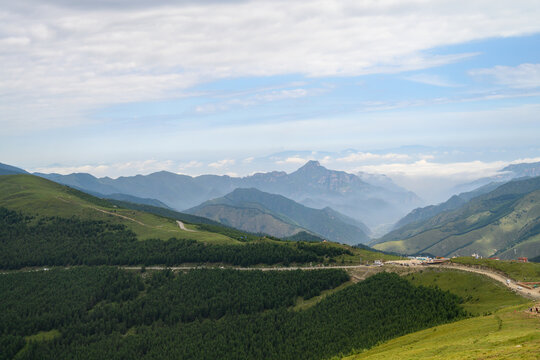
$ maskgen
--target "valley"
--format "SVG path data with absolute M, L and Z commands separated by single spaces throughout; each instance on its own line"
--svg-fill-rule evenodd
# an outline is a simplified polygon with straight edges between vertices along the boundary
M 0 12 L 0 360 L 540 360 L 540 1 L 439 0 L 187 1 L 159 0 L 3 0 Z
M 365 225 L 332 209 L 314 210 L 284 197 L 254 189 L 237 189 L 224 197 L 211 200 L 184 213 L 152 205 L 156 202 L 137 203 L 99 198 L 30 174 L 0 176 L 0 219 L 0 290 L 4 295 L 0 302 L 0 344 L 4 350 L 0 359 L 143 358 L 198 358 L 249 359 L 409 358 L 470 356 L 475 359 L 487 354 L 527 359 L 538 350 L 537 316 L 527 310 L 540 300 L 540 291 L 521 287 L 523 281 L 540 281 L 539 264 L 457 257 L 438 265 L 396 265 L 409 261 L 396 254 L 379 252 L 364 245 L 356 247 L 327 240 L 344 242 L 346 234 L 356 234 L 351 239 L 365 236 Z M 536 179 L 499 187 L 469 199 L 452 211 L 445 210 L 426 221 L 445 224 L 447 217 L 464 228 L 508 224 L 507 217 L 519 208 L 521 218 L 529 219 L 535 210 Z M 253 220 L 249 211 L 257 211 L 298 229 L 279 238 L 260 230 L 241 227 Z M 210 210 L 217 206 L 250 210 L 237 220 L 222 211 L 215 217 Z M 487 215 L 480 212 L 496 203 L 499 207 Z M 414 235 L 418 222 L 403 225 Z M 458 223 L 464 207 L 469 215 L 465 222 Z M 524 243 L 535 242 L 523 235 Z
M 475 254 L 484 257 L 496 256 L 505 259 L 516 259 L 520 257 L 534 257 L 540 255 L 540 177 L 511 181 L 485 193 L 481 193 L 456 208 L 443 211 L 425 219 L 406 224 L 371 243 L 376 249 L 406 254 L 434 254 L 440 256 L 463 256 Z

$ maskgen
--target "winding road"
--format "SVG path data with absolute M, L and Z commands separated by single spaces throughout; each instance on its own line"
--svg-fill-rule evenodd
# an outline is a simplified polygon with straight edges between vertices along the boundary
M 195 269 L 228 269 L 244 271 L 284 271 L 334 269 L 355 270 L 364 270 L 365 274 L 383 271 L 400 272 L 395 269 L 403 269 L 403 266 L 394 266 L 344 265 L 329 266 L 283 267 L 241 267 L 219 266 L 210 266 L 202 265 L 200 266 L 174 266 L 170 267 L 162 266 L 148 266 L 144 268 L 147 270 L 161 270 L 170 269 L 174 271 L 187 271 Z M 527 289 L 519 286 L 516 281 L 511 279 L 508 283 L 509 278 L 497 272 L 483 268 L 476 268 L 455 264 L 441 264 L 437 265 L 410 265 L 409 269 L 419 270 L 431 267 L 471 272 L 487 276 L 503 284 L 516 293 L 531 300 L 540 301 L 540 291 Z M 119 266 L 119 268 L 137 271 L 142 269 L 142 266 Z M 33 269 L 17 270 L 20 271 L 45 271 L 49 268 L 37 268 Z M 185 231 L 196 231 L 188 229 L 182 229 L 180 221 L 178 221 L 180 228 Z M 362 280 L 366 276 L 362 276 L 356 280 Z M 6 274 L 10 272 L 3 272 L 2 274 Z
M 521 287 L 517 284 L 517 282 L 497 272 L 493 271 L 483 268 L 475 268 L 462 265 L 452 264 L 454 265 L 446 265 L 442 264 L 436 266 L 449 269 L 454 269 L 464 271 L 472 272 L 484 275 L 489 277 L 497 281 L 502 283 L 508 287 L 513 291 L 522 296 L 534 300 L 540 300 L 540 292 L 537 290 L 532 290 Z M 511 282 L 507 282 L 508 279 Z

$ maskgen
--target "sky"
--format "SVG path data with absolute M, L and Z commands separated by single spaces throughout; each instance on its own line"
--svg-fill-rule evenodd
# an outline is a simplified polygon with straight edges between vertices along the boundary
M 385 174 L 408 186 L 421 188 L 418 178 L 453 178 L 456 183 L 495 173 L 509 163 L 540 161 L 540 3 L 536 0 L 499 1 L 495 0 L 357 0 L 351 1 L 135 0 L 23 0 L 3 2 L 0 12 L 0 161 L 32 171 L 68 173 L 81 172 L 113 177 L 164 170 L 191 175 L 208 173 L 238 175 L 274 170 L 292 171 L 308 160 L 316 159 L 329 168 Z

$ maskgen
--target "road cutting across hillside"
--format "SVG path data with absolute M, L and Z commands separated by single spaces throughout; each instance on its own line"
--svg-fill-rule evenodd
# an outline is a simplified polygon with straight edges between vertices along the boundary
M 184 223 L 182 221 L 178 220 L 176 220 L 176 222 L 181 230 L 189 232 L 197 232 L 197 231 L 192 229 L 188 229 L 186 228 Z
M 276 271 L 315 270 L 333 269 L 354 270 L 360 270 L 362 274 L 351 274 L 353 281 L 362 281 L 366 276 L 385 271 L 391 272 L 395 272 L 403 274 L 403 266 L 396 266 L 350 265 L 324 266 L 315 266 L 273 267 L 245 267 L 210 265 L 189 265 L 187 266 L 148 266 L 144 267 L 147 270 L 162 270 L 169 269 L 175 271 L 186 271 L 198 269 L 224 269 L 246 271 Z M 532 300 L 540 301 L 540 291 L 523 288 L 515 281 L 497 272 L 487 269 L 482 269 L 470 267 L 462 265 L 452 265 L 442 264 L 426 266 L 427 265 L 408 265 L 408 270 L 418 271 L 429 267 L 471 272 L 487 276 L 503 284 L 519 295 Z M 136 271 L 141 270 L 144 266 L 119 266 L 119 268 Z M 16 270 L 19 271 L 41 271 L 48 270 L 48 268 L 36 268 L 32 269 Z M 185 231 L 195 231 L 186 228 Z M 0 273 L 1 274 L 6 274 L 10 272 Z
M 489 277 L 497 281 L 502 283 L 508 287 L 513 291 L 524 297 L 534 300 L 540 300 L 540 292 L 537 290 L 532 290 L 521 287 L 515 280 L 510 279 L 506 276 L 494 271 L 483 268 L 475 268 L 462 265 L 452 264 L 453 265 L 442 264 L 435 266 L 449 269 L 453 269 L 465 271 L 472 272 L 484 275 Z

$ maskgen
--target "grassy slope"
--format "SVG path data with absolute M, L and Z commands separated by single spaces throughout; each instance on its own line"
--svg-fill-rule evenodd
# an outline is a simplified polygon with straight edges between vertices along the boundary
M 540 352 L 540 320 L 530 317 L 521 310 L 508 309 L 493 315 L 468 319 L 432 328 L 394 339 L 361 354 L 356 355 L 346 358 L 350 360 L 367 359 L 371 360 L 382 359 L 438 359 L 453 360 L 476 359 L 537 359 Z
M 209 204 L 198 208 L 192 213 L 198 216 L 202 216 L 219 222 L 227 226 L 229 226 L 253 233 L 264 233 L 278 237 L 287 237 L 306 230 L 295 224 L 292 220 L 287 221 L 283 218 L 266 210 L 254 206 L 250 207 L 240 207 L 223 204 Z
M 438 219 L 443 225 L 425 224 L 425 229 L 408 238 L 405 232 L 402 239 L 380 243 L 373 247 L 380 250 L 407 253 L 427 252 L 437 255 L 469 255 L 475 252 L 485 256 L 489 256 L 500 253 L 500 256 L 511 258 L 518 256 L 535 256 L 540 253 L 540 236 L 534 233 L 539 229 L 534 228 L 539 224 L 540 214 L 540 191 L 536 191 L 523 197 L 514 204 L 504 205 L 508 207 L 500 211 L 502 216 L 496 216 L 490 211 L 485 211 L 478 205 L 479 212 L 473 211 L 476 204 L 471 204 L 468 212 L 463 214 L 464 216 L 448 222 Z M 438 217 L 450 216 L 442 214 Z
M 473 315 L 481 315 L 490 312 L 496 311 L 508 306 L 515 305 L 524 304 L 528 302 L 527 300 L 510 291 L 502 284 L 496 281 L 490 279 L 483 275 L 453 270 L 427 269 L 419 273 L 408 274 L 406 278 L 415 285 L 432 286 L 437 286 L 444 290 L 450 291 L 464 299 L 463 307 Z
M 315 305 L 326 298 L 326 297 L 339 291 L 349 286 L 355 284 L 351 281 L 348 281 L 332 289 L 323 290 L 320 295 L 314 297 L 306 300 L 302 297 L 298 297 L 296 303 L 292 308 L 292 309 L 296 311 L 300 311 L 305 310 Z
M 215 243 L 240 243 L 224 235 L 204 231 L 190 232 L 181 230 L 173 220 L 139 211 L 114 207 L 111 203 L 39 177 L 28 175 L 15 175 L 13 176 L 0 176 L 0 205 L 10 209 L 33 215 L 66 217 L 77 216 L 84 219 L 99 220 L 116 223 L 123 224 L 136 233 L 139 239 L 160 238 L 165 240 L 172 237 L 183 238 Z M 195 227 L 191 225 L 186 225 L 187 229 Z
M 416 285 L 436 285 L 442 289 L 450 291 L 463 297 L 465 309 L 473 314 L 494 313 L 488 316 L 480 316 L 432 328 L 397 338 L 382 344 L 362 353 L 346 358 L 350 360 L 371 359 L 476 359 L 537 359 L 540 352 L 540 319 L 532 317 L 525 312 L 527 301 L 511 292 L 493 280 L 480 275 L 450 270 L 426 269 L 420 273 L 408 274 L 407 278 Z
M 338 262 L 342 260 L 344 265 L 351 265 L 362 264 L 367 262 L 371 263 L 376 260 L 381 260 L 385 261 L 402 259 L 401 257 L 393 255 L 381 253 L 381 252 L 357 248 L 351 248 L 347 246 L 352 252 L 354 256 L 347 255 L 343 255 L 338 258 Z
M 522 263 L 514 261 L 495 260 L 487 259 L 475 259 L 470 257 L 453 258 L 451 261 L 458 264 L 477 266 L 485 267 L 499 271 L 506 274 L 511 278 L 518 281 L 540 281 L 540 263 Z
M 239 241 L 225 235 L 201 229 L 198 225 L 185 224 L 186 228 L 196 230 L 196 232 L 189 232 L 181 230 L 174 220 L 142 211 L 117 207 L 109 201 L 100 199 L 42 178 L 30 175 L 0 176 L 0 205 L 10 209 L 33 215 L 66 217 L 77 216 L 84 219 L 99 220 L 116 223 L 123 224 L 136 233 L 139 239 L 159 238 L 166 240 L 172 237 L 191 239 L 211 243 L 244 244 Z M 335 259 L 337 263 L 352 264 L 357 264 L 364 261 L 371 261 L 375 259 L 395 259 L 395 257 L 365 250 L 361 250 L 333 243 L 327 243 L 326 246 L 333 246 L 350 249 L 354 255 L 342 255 Z M 258 241 L 286 243 L 270 239 L 262 239 Z M 122 218 L 117 215 L 124 216 L 133 220 Z

